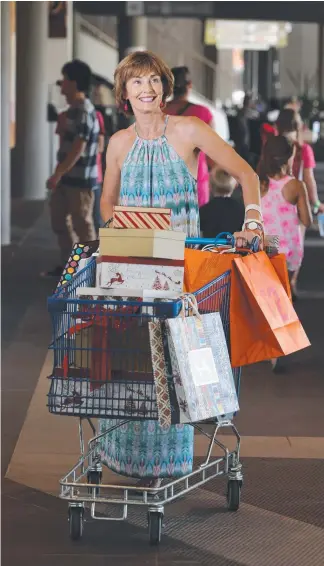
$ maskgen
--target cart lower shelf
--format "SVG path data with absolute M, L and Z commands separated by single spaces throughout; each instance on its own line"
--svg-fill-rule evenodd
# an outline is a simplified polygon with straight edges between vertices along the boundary
M 139 487 L 135 485 L 119 485 L 102 483 L 102 466 L 98 452 L 98 444 L 102 434 L 94 436 L 89 443 L 89 449 L 87 453 L 82 455 L 75 466 L 60 482 L 61 488 L 60 497 L 69 503 L 69 529 L 71 540 L 77 540 L 83 536 L 85 515 L 88 511 L 93 519 L 104 521 L 126 521 L 129 506 L 145 507 L 147 511 L 149 540 L 151 545 L 158 545 L 161 540 L 165 513 L 164 509 L 166 504 L 170 503 L 216 478 L 222 476 L 227 476 L 227 507 L 230 512 L 239 510 L 241 492 L 243 480 L 242 466 L 239 460 L 240 437 L 236 428 L 231 421 L 225 421 L 216 424 L 213 434 L 209 434 L 198 425 L 194 425 L 201 433 L 208 437 L 210 441 L 205 462 L 200 465 L 190 473 L 180 478 L 164 480 L 160 488 Z M 216 438 L 218 430 L 225 427 L 229 427 L 235 435 L 237 440 L 235 449 L 231 451 Z M 212 450 L 215 445 L 222 449 L 225 455 L 212 459 Z M 120 515 L 112 517 L 107 515 L 107 506 L 120 509 Z M 81 445 L 81 452 L 83 445 L 83 439 Z

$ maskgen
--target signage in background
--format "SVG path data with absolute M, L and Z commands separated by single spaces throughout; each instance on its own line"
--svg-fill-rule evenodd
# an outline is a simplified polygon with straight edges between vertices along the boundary
M 214 11 L 213 2 L 181 1 L 183 2 L 171 1 L 173 2 L 165 1 L 152 1 L 138 2 L 135 1 L 131 2 L 127 2 L 126 11 L 126 15 L 136 17 L 136 16 L 177 17 L 194 17 L 203 19 L 205 17 L 212 17 Z
M 48 25 L 49 33 L 49 38 L 56 39 L 63 39 L 67 37 L 67 4 L 64 0 L 63 2 L 49 2 L 49 27 Z
M 225 49 L 230 50 L 234 49 L 247 50 L 268 50 L 273 47 L 280 48 L 286 47 L 288 43 L 288 36 L 292 29 L 292 25 L 288 22 L 264 21 L 223 20 L 207 19 L 205 25 L 204 41 L 206 45 L 216 45 L 218 49 Z

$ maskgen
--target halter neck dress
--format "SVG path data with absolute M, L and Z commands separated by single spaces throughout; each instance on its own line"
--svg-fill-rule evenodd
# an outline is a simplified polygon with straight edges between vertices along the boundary
M 123 164 L 121 174 L 121 186 L 119 204 L 125 206 L 171 208 L 171 229 L 185 232 L 188 237 L 196 237 L 200 235 L 199 222 L 199 211 L 197 193 L 197 182 L 190 172 L 185 162 L 168 142 L 166 132 L 168 120 L 167 115 L 163 134 L 155 139 L 149 140 L 138 137 L 135 124 L 136 139 Z M 123 475 L 140 478 L 159 478 L 185 475 L 191 471 L 193 460 L 193 427 L 189 425 L 172 425 L 166 430 L 161 428 L 157 421 L 136 421 L 123 425 L 102 438 L 100 451 L 102 462 L 114 471 Z M 116 424 L 115 420 L 100 419 L 100 433 Z

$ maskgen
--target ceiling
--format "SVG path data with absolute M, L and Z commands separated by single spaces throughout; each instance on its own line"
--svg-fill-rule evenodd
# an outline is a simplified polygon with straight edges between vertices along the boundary
M 324 2 L 320 1 L 304 2 L 306 1 L 290 2 L 277 1 L 273 2 L 246 2 L 227 1 L 219 2 L 175 2 L 154 2 L 148 1 L 142 2 L 81 1 L 72 3 L 76 10 L 82 13 L 108 15 L 139 15 L 157 17 L 183 17 L 245 20 L 267 20 L 324 23 Z

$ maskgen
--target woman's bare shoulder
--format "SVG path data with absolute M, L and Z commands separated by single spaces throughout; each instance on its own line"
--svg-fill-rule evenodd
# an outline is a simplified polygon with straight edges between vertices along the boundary
M 210 128 L 203 121 L 196 117 L 190 116 L 169 116 L 169 123 L 168 128 L 170 133 L 174 133 L 178 137 L 188 141 L 196 134 L 204 131 L 205 128 Z
M 128 143 L 132 143 L 133 142 L 135 137 L 134 126 L 132 125 L 126 129 L 119 130 L 119 131 L 112 135 L 109 141 L 109 145 L 114 148 L 123 147 Z
M 295 178 L 291 178 L 283 187 L 284 192 L 288 197 L 288 195 L 293 198 L 297 198 L 301 195 L 305 193 L 305 184 L 301 181 L 300 181 Z
M 299 192 L 303 186 L 303 182 L 302 182 L 298 180 L 294 177 L 292 177 L 285 183 L 284 187 L 292 191 Z

